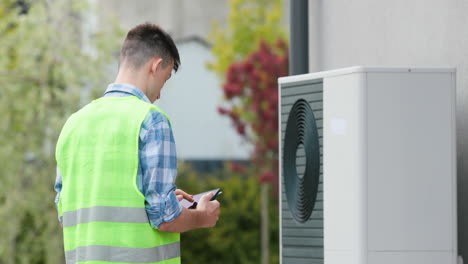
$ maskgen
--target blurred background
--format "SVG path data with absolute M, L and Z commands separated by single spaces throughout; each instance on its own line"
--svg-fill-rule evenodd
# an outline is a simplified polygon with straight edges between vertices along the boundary
M 90 101 L 101 96 L 109 83 L 113 82 L 117 72 L 119 48 L 128 30 L 140 23 L 149 22 L 158 24 L 173 36 L 181 56 L 181 68 L 167 83 L 157 104 L 171 117 L 179 158 L 177 186 L 193 194 L 214 188 L 221 188 L 225 191 L 219 200 L 222 205 L 222 215 L 216 228 L 197 230 L 182 234 L 182 259 L 184 263 L 279 263 L 278 188 L 278 107 L 277 78 L 286 75 L 335 69 L 355 65 L 374 66 L 457 67 L 458 246 L 460 255 L 468 256 L 468 234 L 466 230 L 468 214 L 468 145 L 468 48 L 468 2 L 459 0 L 402 0 L 386 1 L 364 0 L 355 1 L 333 0 L 141 0 L 135 1 L 113 0 L 0 0 L 0 192 L 0 264 L 26 263 L 31 264 L 64 263 L 62 236 L 54 203 L 55 157 L 55 144 L 61 128 L 68 117 Z M 290 60 L 305 62 L 305 68 L 288 73 Z M 292 10 L 291 3 L 306 3 L 305 8 L 297 10 Z M 307 50 L 289 54 L 287 50 L 296 51 L 302 46 Z M 318 258 L 315 263 L 323 263 L 323 258 Z
M 222 206 L 222 214 L 216 228 L 197 230 L 181 234 L 183 263 L 260 263 L 279 263 L 278 218 L 277 179 L 278 172 L 277 157 L 277 77 L 287 75 L 287 3 L 277 0 L 205 0 L 191 1 L 177 0 L 165 1 L 143 0 L 135 1 L 113 0 L 0 0 L 0 131 L 2 135 L 0 145 L 0 264 L 25 263 L 29 264 L 64 263 L 62 235 L 54 202 L 55 160 L 55 144 L 63 124 L 70 115 L 92 100 L 101 96 L 109 83 L 113 82 L 117 72 L 119 49 L 127 31 L 139 24 L 146 22 L 158 24 L 175 39 L 181 58 L 181 68 L 166 85 L 157 104 L 171 117 L 179 161 L 177 186 L 193 194 L 219 187 L 225 192 L 219 199 Z

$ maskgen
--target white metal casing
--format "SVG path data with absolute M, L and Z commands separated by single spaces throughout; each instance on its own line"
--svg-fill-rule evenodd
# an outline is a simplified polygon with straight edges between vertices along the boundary
M 457 255 L 456 200 L 455 68 L 390 68 L 352 67 L 344 69 L 280 78 L 279 85 L 287 83 L 323 79 L 323 182 L 324 254 L 325 264 L 455 264 Z

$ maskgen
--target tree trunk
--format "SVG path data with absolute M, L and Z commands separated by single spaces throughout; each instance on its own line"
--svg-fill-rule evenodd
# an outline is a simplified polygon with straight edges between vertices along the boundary
M 269 218 L 268 209 L 269 211 L 268 202 L 268 190 L 269 185 L 266 183 L 262 183 L 261 186 L 261 264 L 269 264 Z

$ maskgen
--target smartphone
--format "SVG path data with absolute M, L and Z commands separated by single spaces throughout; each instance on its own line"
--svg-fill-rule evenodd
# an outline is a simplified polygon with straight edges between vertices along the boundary
M 210 200 L 211 201 L 216 200 L 217 197 L 222 194 L 222 193 L 221 189 L 218 188 L 216 192 Z
M 213 197 L 209 200 L 212 201 L 214 200 L 222 194 L 222 192 L 219 188 L 208 191 L 198 194 L 197 194 L 193 196 L 194 202 L 190 202 L 185 199 L 182 199 L 180 202 L 181 205 L 186 208 L 191 209 L 195 209 L 201 197 L 205 194 L 210 192 L 214 193 Z

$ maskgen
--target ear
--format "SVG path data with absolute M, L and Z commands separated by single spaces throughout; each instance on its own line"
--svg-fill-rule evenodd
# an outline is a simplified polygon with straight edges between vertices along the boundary
M 160 67 L 162 67 L 162 58 L 158 57 L 156 57 L 152 59 L 150 63 L 150 74 L 155 74 Z

